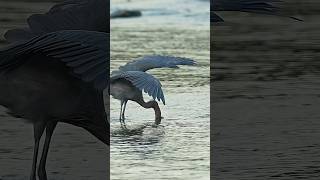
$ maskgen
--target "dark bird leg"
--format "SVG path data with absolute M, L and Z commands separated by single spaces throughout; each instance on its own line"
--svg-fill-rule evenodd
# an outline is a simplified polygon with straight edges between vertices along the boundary
M 119 118 L 120 123 L 122 126 L 122 111 L 124 102 L 125 101 L 121 100 L 121 106 Z
M 51 121 L 47 123 L 46 130 L 46 135 L 43 150 L 39 165 L 38 172 L 39 180 L 47 180 L 47 176 L 45 167 L 46 165 L 46 161 L 48 153 L 50 143 L 53 132 L 57 124 L 57 121 Z
M 31 173 L 30 178 L 30 180 L 36 180 L 36 171 L 37 161 L 39 145 L 40 140 L 45 128 L 45 123 L 43 121 L 39 121 L 34 123 L 34 138 L 35 142 L 34 149 L 33 161 Z
M 128 100 L 125 100 L 124 103 L 121 116 L 122 116 L 122 120 L 125 125 L 125 111 Z
M 125 123 L 123 117 L 123 110 L 124 108 L 123 107 L 126 101 L 125 100 L 121 100 L 121 104 L 120 115 L 119 114 L 120 118 L 119 116 L 120 123 L 122 128 L 126 128 Z
M 161 111 L 157 102 L 153 100 L 148 102 L 143 102 L 145 101 L 141 98 L 137 101 L 135 101 L 143 107 L 146 108 L 153 108 L 155 112 L 155 124 L 157 125 L 161 123 Z

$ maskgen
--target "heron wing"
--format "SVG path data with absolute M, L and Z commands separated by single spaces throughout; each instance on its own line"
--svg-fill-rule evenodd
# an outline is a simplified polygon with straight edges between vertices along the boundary
M 107 87 L 109 80 L 109 35 L 106 33 L 90 31 L 66 30 L 68 31 L 61 31 L 50 33 L 36 37 L 24 42 L 17 43 L 8 47 L 0 52 L 0 71 L 10 69 L 22 64 L 26 61 L 26 57 L 38 55 L 44 55 L 61 61 L 72 70 L 72 74 L 86 82 L 93 82 L 96 88 L 103 89 Z
M 81 30 L 96 31 L 105 32 L 109 33 L 109 6 L 109 2 L 106 0 L 67 0 L 52 7 L 47 13 L 41 14 L 34 14 L 30 16 L 27 20 L 29 27 L 20 29 L 16 29 L 10 30 L 5 33 L 5 38 L 10 42 L 14 42 L 18 40 L 27 40 L 31 36 L 33 37 L 38 35 L 42 35 L 46 33 L 58 31 L 63 30 Z
M 219 16 L 212 11 L 210 11 L 210 22 L 223 22 L 224 20 Z
M 120 67 L 119 70 L 124 71 L 146 71 L 150 69 L 157 68 L 161 68 L 165 67 L 170 68 L 178 68 L 178 65 L 194 65 L 196 64 L 194 60 L 187 58 L 178 57 L 166 56 L 155 55 L 151 55 L 149 56 L 145 56 L 141 58 L 139 58 L 133 61 L 128 63 L 125 65 Z
M 122 78 L 127 80 L 129 81 L 136 87 L 142 91 L 143 91 L 153 98 L 155 100 L 162 101 L 164 105 L 165 104 L 165 100 L 163 92 L 161 86 L 162 88 L 162 86 L 159 80 L 153 76 L 147 73 L 140 71 L 122 71 L 124 72 L 119 72 L 119 73 L 111 77 L 111 80 L 120 79 Z
M 230 0 L 212 0 L 211 7 L 211 11 L 236 11 L 249 12 L 267 14 L 275 14 L 275 12 L 279 9 L 276 7 L 271 3 L 276 2 L 278 1 L 276 0 L 236 0 L 238 1 Z

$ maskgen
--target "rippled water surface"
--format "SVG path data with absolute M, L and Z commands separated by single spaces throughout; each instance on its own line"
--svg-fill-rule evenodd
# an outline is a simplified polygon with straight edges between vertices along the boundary
M 181 56 L 195 59 L 198 63 L 197 66 L 178 69 L 157 69 L 149 71 L 161 80 L 166 99 L 166 105 L 161 105 L 163 120 L 161 126 L 153 128 L 154 115 L 152 110 L 142 108 L 132 102 L 128 103 L 126 112 L 128 131 L 122 130 L 119 125 L 118 116 L 120 108 L 120 104 L 117 100 L 111 99 L 111 179 L 115 180 L 168 179 L 209 179 L 209 24 L 209 10 L 208 1 L 189 0 L 163 1 L 146 1 L 140 0 L 120 1 L 111 1 L 112 10 L 125 8 L 142 10 L 143 16 L 139 18 L 120 19 L 112 20 L 111 28 L 111 69 L 114 70 L 132 59 L 145 55 L 155 54 Z M 104 145 L 83 130 L 64 124 L 60 124 L 55 132 L 51 146 L 51 151 L 48 158 L 47 172 L 50 179 L 68 180 L 77 179 L 106 179 L 106 158 Z M 0 154 L 0 179 L 20 180 L 28 178 L 32 159 L 33 144 L 32 125 L 26 123 L 22 120 L 12 118 L 6 114 L 4 108 L 0 108 L 1 129 Z M 23 26 L 29 14 L 44 12 L 54 3 L 47 1 L 40 1 L 26 2 L 0 0 L 0 32 L 2 36 L 6 30 Z M 1 37 L 1 45 L 6 44 Z
M 148 9 L 144 17 L 133 19 L 131 23 L 127 20 L 116 19 L 111 21 L 111 69 L 113 70 L 135 58 L 145 55 L 155 54 L 188 57 L 196 60 L 198 64 L 193 67 L 182 67 L 178 69 L 156 69 L 149 71 L 161 80 L 166 99 L 166 105 L 160 105 L 164 119 L 159 127 L 151 127 L 154 120 L 154 112 L 150 109 L 145 109 L 133 102 L 128 102 L 126 113 L 126 119 L 128 130 L 121 130 L 119 120 L 120 102 L 111 98 L 111 180 L 139 180 L 144 179 L 148 180 L 167 179 L 177 180 L 209 179 L 209 127 L 210 109 L 209 102 L 210 98 L 209 87 L 209 27 L 204 14 L 202 22 L 193 23 L 195 18 L 179 15 L 184 22 L 176 23 L 176 16 L 165 15 L 153 18 L 154 22 L 150 21 L 156 12 L 147 5 L 141 9 Z M 157 4 L 166 4 L 161 1 L 153 1 Z M 188 9 L 182 6 L 181 11 Z M 120 7 L 122 3 L 113 5 Z M 171 7 L 174 14 L 176 9 Z M 170 4 L 174 2 L 163 1 Z M 127 3 L 125 7 L 132 6 Z M 173 1 L 176 3 L 181 1 Z
M 320 96 L 319 92 L 320 88 L 319 79 L 320 72 L 319 25 L 319 2 L 314 0 L 303 1 L 291 0 L 285 0 L 283 13 L 303 18 L 304 22 L 294 21 L 290 19 L 271 16 L 254 16 L 236 13 L 223 13 L 226 23 L 213 25 L 213 62 L 212 77 L 214 84 L 212 93 L 213 121 L 213 132 L 212 151 L 213 155 L 212 168 L 214 178 L 218 180 L 233 179 L 259 180 L 272 179 L 290 180 L 299 179 L 318 180 L 320 175 L 319 141 L 320 133 L 319 128 L 320 116 L 319 112 Z

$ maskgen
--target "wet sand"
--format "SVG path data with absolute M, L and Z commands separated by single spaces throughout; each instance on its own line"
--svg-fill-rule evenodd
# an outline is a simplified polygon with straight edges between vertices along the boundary
M 268 16 L 253 16 L 246 14 L 221 13 L 225 18 L 227 24 L 212 26 L 213 40 L 212 44 L 213 54 L 213 64 L 211 74 L 213 85 L 211 93 L 212 121 L 212 141 L 211 146 L 212 158 L 211 165 L 213 179 L 243 179 L 247 180 L 284 179 L 319 179 L 320 174 L 319 131 L 320 124 L 319 120 L 320 88 L 319 78 L 320 72 L 320 54 L 319 17 L 317 9 L 319 2 L 312 0 L 301 2 L 295 0 L 287 1 L 284 13 L 296 15 L 303 18 L 305 22 L 298 22 L 291 19 Z
M 94 137 L 83 129 L 66 124 L 59 123 L 55 131 L 52 140 L 48 157 L 47 166 L 47 170 L 48 178 L 54 180 L 86 180 L 90 179 L 94 180 L 107 179 L 108 161 L 108 151 L 104 144 L 100 142 Z M 24 180 L 29 178 L 31 168 L 33 152 L 33 131 L 32 124 L 27 123 L 25 120 L 13 118 L 6 114 L 6 109 L 0 106 L 0 180 Z M 35 1 L 31 2 L 8 1 L 0 0 L 0 30 L 1 38 L 0 45 L 5 46 L 2 36 L 6 30 L 23 26 L 28 15 L 35 13 L 45 12 L 53 4 L 50 2 L 39 2 Z

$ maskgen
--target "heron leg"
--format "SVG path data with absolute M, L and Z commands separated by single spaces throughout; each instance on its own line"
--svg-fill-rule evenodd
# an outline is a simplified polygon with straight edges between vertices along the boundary
M 45 128 L 45 123 L 41 121 L 39 122 L 35 122 L 34 125 L 34 138 L 35 142 L 34 149 L 33 161 L 31 173 L 30 178 L 30 180 L 36 180 L 36 171 L 37 161 L 39 145 L 40 140 Z
M 121 106 L 119 118 L 120 123 L 122 126 L 122 113 L 124 101 L 122 99 L 121 101 Z
M 123 123 L 125 124 L 125 111 L 128 100 L 125 100 L 124 103 L 123 107 L 122 114 L 121 113 Z
M 47 157 L 50 143 L 53 132 L 57 124 L 57 121 L 51 121 L 47 123 L 46 130 L 46 135 L 43 150 L 39 165 L 38 171 L 38 175 L 40 180 L 47 180 L 46 167 L 45 169 Z

